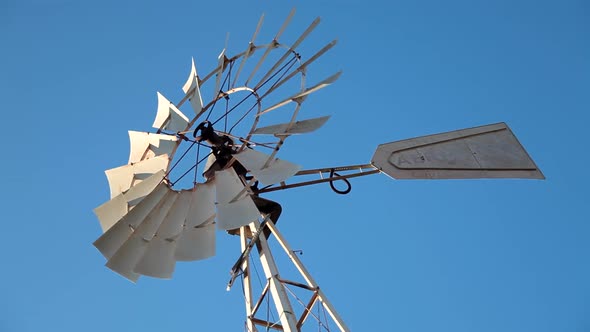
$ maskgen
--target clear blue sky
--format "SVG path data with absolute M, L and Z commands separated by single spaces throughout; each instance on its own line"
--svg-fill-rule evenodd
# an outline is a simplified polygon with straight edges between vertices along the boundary
M 259 41 L 269 41 L 293 6 L 298 11 L 284 38 L 291 42 L 318 15 L 323 21 L 306 43 L 313 51 L 336 37 L 340 43 L 310 70 L 317 78 L 343 69 L 341 80 L 311 97 L 303 106 L 308 117 L 332 114 L 331 120 L 315 134 L 291 139 L 280 156 L 309 168 L 368 162 L 378 144 L 427 134 L 504 121 L 508 123 L 544 173 L 548 180 L 396 181 L 381 174 L 354 180 L 351 194 L 344 196 L 333 194 L 327 185 L 293 190 L 268 196 L 283 203 L 284 211 L 279 227 L 295 248 L 304 250 L 303 260 L 353 331 L 590 331 L 590 220 L 588 212 L 588 112 L 590 104 L 590 5 L 588 1 L 167 1 L 58 1 L 4 0 L 0 1 L 0 92 L 6 146 L 1 165 L 4 181 L 0 205 L 3 238 L 0 242 L 0 331 L 240 331 L 243 327 L 243 303 L 239 288 L 226 292 L 227 272 L 239 253 L 238 240 L 219 232 L 218 257 L 202 262 L 179 264 L 174 280 L 141 279 L 138 284 L 130 283 L 104 267 L 104 259 L 91 243 L 102 233 L 92 209 L 109 198 L 104 170 L 126 163 L 128 154 L 127 129 L 149 130 L 156 108 L 156 90 L 177 102 L 193 56 L 201 72 L 210 72 L 229 32 L 229 53 L 244 50 L 262 12 L 267 15 Z

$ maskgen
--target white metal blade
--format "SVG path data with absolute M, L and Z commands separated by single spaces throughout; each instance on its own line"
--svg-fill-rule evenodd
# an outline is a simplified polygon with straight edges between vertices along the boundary
M 263 97 L 269 94 L 273 91 L 277 89 L 292 78 L 299 73 L 304 73 L 309 65 L 320 57 L 336 45 L 337 41 L 338 40 L 334 40 L 328 44 L 302 64 L 296 69 L 275 84 L 268 90 L 264 93 Z
M 341 71 L 323 80 L 317 84 L 311 87 L 276 104 L 260 112 L 260 114 L 264 114 L 283 106 L 289 104 L 290 102 L 297 101 L 312 93 L 321 89 L 331 84 L 337 80 L 340 76 L 342 72 Z
M 109 185 L 111 194 L 111 198 L 113 198 L 129 189 L 133 186 L 138 184 L 143 180 L 151 175 L 163 170 L 165 171 L 168 167 L 169 161 L 168 155 L 162 155 L 142 161 L 131 165 L 126 165 L 111 169 L 105 171 Z
M 124 277 L 133 282 L 135 282 L 140 278 L 140 274 L 133 272 L 133 268 L 132 268 L 141 257 L 147 248 L 148 242 L 144 239 L 138 236 L 131 236 L 107 262 L 105 266 Z
M 246 189 L 232 167 L 224 170 L 216 172 L 215 177 L 217 205 L 217 225 L 219 229 L 228 230 L 238 228 L 247 225 L 258 218 L 261 215 L 248 193 L 243 189 Z
M 175 240 L 176 246 L 174 256 L 176 260 L 183 261 L 191 261 L 208 258 L 215 254 L 215 227 L 214 223 L 215 211 L 215 186 L 213 182 L 208 182 L 203 184 L 197 184 L 191 193 L 190 206 L 183 230 L 179 238 Z
M 323 88 L 333 83 L 337 80 L 338 80 L 342 73 L 342 71 L 340 71 L 325 79 L 313 86 L 309 88 L 295 96 L 292 97 L 292 99 L 297 99 L 310 94 Z
M 270 52 L 274 47 L 267 47 L 262 57 L 261 57 L 248 78 L 245 83 L 244 85 L 247 86 L 250 81 L 263 63 Z M 278 40 L 290 22 L 292 18 L 295 13 L 295 9 L 293 8 L 286 19 L 281 27 L 275 36 L 273 40 L 273 42 L 277 44 L 278 46 Z
M 205 177 L 205 174 L 215 162 L 216 160 L 216 159 L 215 155 L 211 152 L 208 156 L 203 169 L 204 169 L 204 174 L 203 174 Z
M 139 226 L 107 262 L 106 266 L 123 276 L 135 282 L 138 277 L 138 273 L 134 272 L 135 267 L 145 254 L 151 241 L 159 227 L 170 210 L 179 194 L 168 188 L 168 191 L 158 205 L 153 209 Z
M 221 79 L 225 65 L 225 56 L 226 48 L 224 48 L 218 57 L 218 66 L 217 68 L 218 70 L 216 74 L 216 80 L 214 92 L 215 93 L 214 97 L 214 101 L 218 97 L 221 86 Z
M 234 77 L 233 84 L 232 82 L 232 87 L 234 87 L 238 80 L 241 72 L 245 63 L 249 57 L 252 51 L 253 53 L 254 49 L 254 43 L 262 25 L 264 18 L 264 14 L 262 14 L 261 18 L 260 18 L 255 31 L 249 43 L 241 62 L 239 67 Z
M 169 130 L 175 132 L 181 131 L 185 130 L 188 125 L 189 120 L 179 109 L 160 93 L 157 91 L 158 100 L 158 104 L 157 113 L 156 117 L 152 126 L 158 129 Z
M 139 203 L 141 199 L 153 191 L 162 180 L 164 178 L 165 172 L 161 170 L 140 183 L 132 187 L 127 191 L 106 202 L 93 210 L 98 218 L 101 226 L 104 233 L 129 212 L 130 208 Z
M 128 201 L 124 195 L 125 194 L 121 194 L 106 202 L 94 209 L 94 212 L 98 219 L 103 233 L 110 229 L 114 224 L 128 213 L 130 209 L 129 208 Z
M 165 183 L 161 183 L 149 194 L 130 211 L 124 217 L 119 220 L 94 242 L 94 246 L 109 260 L 115 253 L 147 217 L 153 209 L 155 209 L 165 196 L 170 190 Z
M 172 240 L 180 235 L 186 222 L 191 205 L 193 194 L 192 190 L 183 190 L 178 193 L 173 206 L 156 232 L 157 237 L 163 239 Z
M 321 117 L 299 121 L 292 123 L 286 123 L 274 125 L 258 128 L 252 134 L 259 135 L 265 134 L 272 135 L 283 136 L 297 134 L 302 134 L 312 132 L 318 129 L 324 125 L 331 116 L 325 116 Z
M 289 50 L 287 50 L 284 54 L 267 72 L 263 77 L 256 85 L 255 87 L 258 88 L 262 85 L 284 61 L 288 56 L 292 54 L 292 51 L 296 49 L 301 42 L 311 33 L 320 22 L 320 17 L 316 18 L 304 32 L 291 46 Z
M 395 179 L 456 179 L 479 178 L 525 178 L 544 179 L 544 176 L 505 123 L 499 123 L 490 125 L 454 131 L 383 144 L 379 146 L 373 157 L 372 164 Z
M 170 155 L 176 145 L 178 139 L 176 136 L 134 131 L 129 131 L 130 147 L 130 154 L 128 163 L 133 164 L 145 159 L 149 159 L 161 155 L 166 154 Z
M 192 261 L 204 259 L 211 257 L 215 255 L 215 226 L 213 223 L 209 223 L 196 227 L 186 228 L 178 240 L 174 256 L 177 261 Z
M 300 170 L 301 166 L 282 160 L 273 157 L 263 153 L 250 149 L 246 149 L 241 152 L 233 156 L 261 182 L 267 185 L 269 185 L 285 181 L 287 179 L 292 176 Z
M 203 103 L 199 85 L 198 82 L 198 76 L 195 65 L 194 59 L 193 57 L 191 71 L 187 80 L 182 89 L 186 95 L 190 93 L 189 100 L 194 111 L 197 116 L 201 112 L 203 107 Z
M 143 256 L 138 261 L 133 270 L 134 273 L 158 278 L 167 279 L 171 279 L 175 268 L 176 261 L 174 254 L 176 250 L 177 243 L 178 242 L 160 238 L 153 238 L 144 249 L 143 244 L 140 250 L 143 250 Z
M 191 58 L 191 70 L 188 77 L 186 82 L 185 83 L 182 88 L 183 91 L 186 95 L 194 86 L 195 79 L 194 81 L 194 79 L 198 77 L 195 64 L 194 58 Z
M 135 267 L 133 272 L 159 278 L 171 278 L 174 271 L 175 265 L 174 253 L 176 249 L 177 241 L 183 229 L 187 216 L 189 210 L 192 197 L 192 191 L 184 190 L 178 193 L 175 201 L 155 235 L 149 243 L 144 255 Z
M 283 23 L 281 27 L 277 33 L 274 38 L 274 40 L 278 40 L 278 39 L 282 34 L 283 33 L 290 22 L 296 11 L 295 8 L 292 8 L 289 14 Z
M 194 228 L 212 220 L 215 215 L 215 184 L 212 182 L 208 182 L 203 184 L 197 184 L 193 190 L 191 200 L 190 206 L 185 225 L 186 228 Z

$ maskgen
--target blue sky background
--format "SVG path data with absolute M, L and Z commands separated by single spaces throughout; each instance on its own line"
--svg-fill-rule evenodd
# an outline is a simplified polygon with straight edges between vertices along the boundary
M 335 195 L 327 185 L 296 189 L 267 196 L 284 204 L 280 228 L 295 249 L 304 249 L 303 260 L 352 331 L 590 331 L 590 220 L 588 212 L 588 111 L 590 104 L 590 3 L 586 1 L 340 1 L 59 1 L 1 0 L 0 5 L 0 93 L 6 146 L 1 165 L 4 181 L 0 203 L 3 239 L 0 243 L 0 331 L 235 331 L 243 329 L 243 303 L 239 288 L 226 292 L 227 272 L 239 254 L 238 240 L 219 232 L 218 256 L 202 262 L 179 264 L 173 281 L 144 278 L 134 285 L 104 267 L 104 259 L 91 243 L 102 233 L 92 209 L 108 199 L 108 187 L 103 171 L 126 163 L 128 154 L 127 129 L 149 130 L 156 108 L 156 90 L 177 102 L 193 56 L 201 73 L 211 71 L 230 31 L 229 54 L 244 50 L 262 13 L 267 14 L 259 42 L 269 42 L 293 6 L 298 10 L 282 41 L 291 43 L 317 15 L 323 21 L 304 44 L 314 51 L 336 37 L 339 45 L 309 70 L 316 80 L 341 69 L 344 73 L 336 84 L 313 95 L 304 105 L 306 117 L 332 114 L 331 120 L 318 133 L 290 139 L 280 156 L 309 168 L 369 162 L 378 143 L 503 121 L 507 122 L 543 172 L 548 180 L 394 181 L 381 174 L 354 180 L 350 195 Z

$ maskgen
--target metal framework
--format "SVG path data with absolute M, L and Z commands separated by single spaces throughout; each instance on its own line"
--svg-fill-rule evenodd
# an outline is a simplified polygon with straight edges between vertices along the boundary
M 300 108 L 308 95 L 331 84 L 340 76 L 338 72 L 306 88 L 306 68 L 333 47 L 337 41 L 332 41 L 303 62 L 296 49 L 320 22 L 316 18 L 291 46 L 277 42 L 295 12 L 291 12 L 270 44 L 254 45 L 262 23 L 262 17 L 246 50 L 229 59 L 222 50 L 216 68 L 201 79 L 194 66 L 183 88 L 186 96 L 175 105 L 158 93 L 158 111 L 153 125 L 157 133 L 130 132 L 131 149 L 129 163 L 106 171 L 112 198 L 94 210 L 104 231 L 94 244 L 105 257 L 109 268 L 135 283 L 141 275 L 170 279 L 177 261 L 191 261 L 212 257 L 215 252 L 215 228 L 230 231 L 239 230 L 242 254 L 230 270 L 229 289 L 240 274 L 243 280 L 247 331 L 260 329 L 299 332 L 313 312 L 312 308 L 323 308 L 340 331 L 350 330 L 268 215 L 260 222 L 261 213 L 250 196 L 327 182 L 337 194 L 347 194 L 351 189 L 349 179 L 380 173 L 399 179 L 519 178 L 544 179 L 543 175 L 506 124 L 501 123 L 382 144 L 377 149 L 371 163 L 304 170 L 298 165 L 275 158 L 288 136 L 316 131 L 327 121 L 328 116 L 296 121 Z M 186 137 L 198 120 L 214 124 L 223 119 L 227 128 L 216 133 L 241 141 L 242 145 L 231 153 L 230 162 L 204 183 L 197 183 L 197 166 L 208 157 L 200 159 L 199 147 L 204 144 Z M 282 277 L 268 242 L 272 234 L 304 281 L 296 282 Z M 263 106 L 266 97 L 295 77 L 299 77 L 300 82 L 295 93 L 270 106 Z M 255 246 L 266 280 L 260 294 L 254 294 L 251 254 Z M 266 114 L 289 104 L 295 108 L 285 114 L 289 122 L 258 127 L 260 119 Z M 197 148 L 195 164 L 175 181 L 170 181 L 170 173 L 196 144 Z M 285 52 L 255 84 L 249 84 L 271 51 L 282 48 Z M 248 94 L 231 108 L 226 101 L 226 109 L 217 120 L 208 121 L 216 103 L 223 99 L 227 101 L 239 92 Z M 264 52 L 242 86 L 235 86 L 247 60 L 257 51 Z M 289 293 L 294 286 L 310 295 L 306 304 L 298 300 L 303 307 L 302 313 L 297 315 Z M 262 302 L 271 300 L 280 318 L 275 322 L 259 317 Z M 251 107 L 228 129 L 228 115 L 250 97 Z M 200 89 L 205 82 L 215 77 L 213 97 L 206 105 L 202 101 Z M 173 190 L 174 185 L 191 170 L 195 173 L 191 189 Z M 230 133 L 250 113 L 253 118 L 251 128 L 241 136 Z M 196 115 L 191 119 L 184 115 L 179 109 L 188 100 Z M 252 178 L 247 181 L 244 174 L 239 176 L 230 166 L 238 161 Z M 173 165 L 171 163 L 181 143 L 193 142 Z M 252 135 L 270 135 L 278 141 L 258 144 Z M 268 185 L 253 193 L 251 186 L 257 179 Z M 269 155 L 250 149 L 252 145 L 272 149 Z M 232 68 L 235 64 L 238 69 L 232 77 Z M 344 189 L 336 187 L 337 182 L 345 185 Z
M 228 290 L 236 276 L 236 266 L 240 268 L 243 274 L 246 315 L 247 319 L 246 324 L 248 331 L 257 331 L 257 327 L 282 331 L 300 331 L 309 316 L 313 315 L 312 310 L 315 305 L 321 305 L 329 315 L 340 331 L 350 331 L 331 303 L 285 239 L 270 219 L 266 218 L 262 224 L 257 221 L 241 228 L 240 235 L 242 254 L 231 271 L 232 277 L 228 285 Z M 279 244 L 305 281 L 304 283 L 288 280 L 281 277 L 269 246 L 267 238 L 263 231 L 266 227 L 275 237 Z M 266 279 L 266 283 L 260 295 L 256 298 L 252 293 L 249 253 L 253 246 L 257 247 L 258 254 Z M 309 301 L 305 306 L 302 314 L 297 318 L 286 288 L 287 284 L 311 292 Z M 279 322 L 272 322 L 256 316 L 263 302 L 271 294 L 276 311 L 279 315 Z M 249 243 L 247 234 L 253 234 Z
M 258 192 L 263 193 L 294 188 L 317 184 L 328 182 L 334 191 L 341 194 L 347 194 L 350 190 L 350 183 L 346 180 L 352 178 L 369 175 L 376 174 L 381 172 L 378 168 L 371 164 L 364 164 L 362 165 L 355 165 L 313 169 L 300 171 L 294 175 L 297 176 L 306 176 L 315 175 L 319 176 L 319 179 L 304 181 L 288 184 L 286 182 L 282 182 L 277 185 L 270 186 L 262 189 Z M 342 181 L 347 185 L 347 189 L 343 190 L 336 189 L 334 185 L 335 181 Z M 348 174 L 341 175 L 336 172 L 347 172 Z M 328 177 L 324 176 L 328 173 Z

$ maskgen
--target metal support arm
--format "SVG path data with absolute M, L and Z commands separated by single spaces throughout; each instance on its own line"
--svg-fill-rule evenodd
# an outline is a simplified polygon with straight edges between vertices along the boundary
M 343 180 L 347 182 L 346 179 L 380 173 L 381 171 L 371 164 L 365 164 L 363 165 L 356 165 L 335 167 L 304 170 L 298 172 L 294 176 L 305 176 L 318 175 L 320 179 L 298 182 L 290 184 L 283 182 L 279 184 L 263 188 L 258 193 L 263 193 L 299 187 L 322 183 L 328 182 L 332 183 L 336 181 Z M 335 172 L 356 172 L 343 175 Z M 323 176 L 327 173 L 332 176 L 326 177 Z M 338 192 L 333 186 L 331 187 L 337 192 Z

